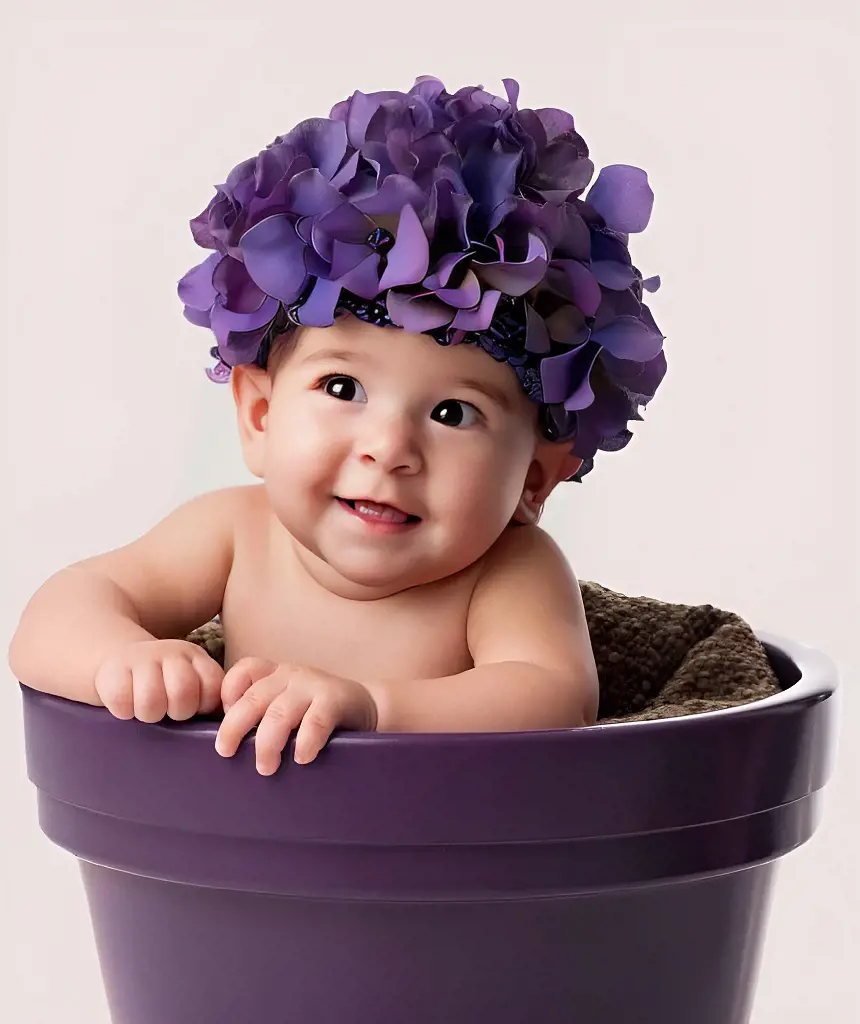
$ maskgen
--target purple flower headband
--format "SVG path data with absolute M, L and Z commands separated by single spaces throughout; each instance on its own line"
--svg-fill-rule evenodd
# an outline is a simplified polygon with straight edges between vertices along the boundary
M 440 80 L 425 75 L 407 92 L 356 93 L 333 108 L 329 118 L 308 119 L 232 170 L 204 211 L 190 222 L 195 242 L 215 252 L 181 279 L 178 288 L 186 319 L 215 333 L 213 381 L 228 381 L 231 367 L 249 362 L 265 366 L 273 339 L 297 325 L 330 326 L 343 311 L 369 322 L 429 334 L 441 344 L 474 343 L 514 369 L 526 393 L 540 405 L 541 428 L 547 438 L 570 441 L 583 466 L 572 479 L 581 479 L 592 467 L 595 453 L 622 449 L 632 437 L 628 425 L 653 396 L 666 370 L 662 336 L 642 296 L 659 288 L 659 277 L 643 280 L 627 249 L 629 234 L 646 228 L 654 199 L 644 171 L 624 164 L 604 167 L 583 200 L 595 167 L 569 113 L 556 109 L 517 109 L 518 84 L 506 78 L 507 101 L 474 86 L 449 94 Z

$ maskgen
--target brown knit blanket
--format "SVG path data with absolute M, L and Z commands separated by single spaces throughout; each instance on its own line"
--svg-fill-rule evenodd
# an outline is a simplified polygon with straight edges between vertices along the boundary
M 751 629 L 738 615 L 708 605 L 694 606 L 666 603 L 651 598 L 625 596 L 590 582 L 582 582 L 581 589 L 600 681 L 600 718 L 601 722 L 659 719 L 699 713 L 748 703 L 776 693 L 780 687 L 763 647 Z M 206 648 L 214 659 L 223 663 L 223 640 L 220 626 L 216 620 L 194 631 L 188 638 Z

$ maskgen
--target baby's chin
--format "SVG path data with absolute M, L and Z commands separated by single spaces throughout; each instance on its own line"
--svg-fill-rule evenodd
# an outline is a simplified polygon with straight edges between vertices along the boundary
M 356 553 L 353 557 L 342 551 L 330 555 L 320 552 L 324 566 L 321 581 L 333 593 L 355 600 L 376 600 L 414 587 L 432 583 L 449 575 L 435 566 L 429 566 L 418 558 L 391 558 L 381 554 Z
M 445 579 L 468 567 L 472 561 L 459 552 L 442 553 L 417 550 L 405 551 L 363 550 L 358 546 L 352 550 L 345 544 L 329 545 L 310 546 L 310 558 L 305 561 L 305 567 L 316 580 L 334 595 L 353 600 L 378 600 L 412 588 L 429 585 Z

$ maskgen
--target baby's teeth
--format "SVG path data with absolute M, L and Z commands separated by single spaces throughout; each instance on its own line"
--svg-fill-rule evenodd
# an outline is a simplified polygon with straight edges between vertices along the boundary
M 358 502 L 356 506 L 361 513 L 377 517 L 387 521 L 399 523 L 405 522 L 407 518 L 404 514 L 388 506 L 370 506 L 366 504 Z

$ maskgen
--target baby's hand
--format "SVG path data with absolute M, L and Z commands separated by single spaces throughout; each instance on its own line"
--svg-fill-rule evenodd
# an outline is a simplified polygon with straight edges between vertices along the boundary
M 221 697 L 226 714 L 216 737 L 216 751 L 227 758 L 235 753 L 242 739 L 252 728 L 257 727 L 255 742 L 257 772 L 270 776 L 277 770 L 292 731 L 297 728 L 295 761 L 303 765 L 314 759 L 337 726 L 366 731 L 375 731 L 377 721 L 377 707 L 369 691 L 360 683 L 311 668 L 276 663 L 261 658 L 247 657 L 234 664 L 224 676 Z
M 188 641 L 171 639 L 153 639 L 131 643 L 104 661 L 97 671 L 94 682 L 96 691 L 105 706 L 116 718 L 134 719 L 153 724 L 166 716 L 175 720 L 186 720 L 198 713 L 209 713 L 220 707 L 223 670 L 202 648 Z

